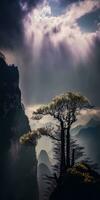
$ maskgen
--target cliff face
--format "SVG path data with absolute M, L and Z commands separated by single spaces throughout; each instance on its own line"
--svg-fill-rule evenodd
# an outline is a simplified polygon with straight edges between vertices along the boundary
M 19 87 L 19 75 L 18 68 L 13 65 L 14 66 L 8 66 L 5 61 L 1 58 L 0 61 L 0 117 L 2 118 L 6 117 L 6 116 L 9 112 L 10 111 L 13 109 L 21 108 L 21 93 Z
M 35 146 L 27 148 L 19 144 L 19 138 L 24 134 L 30 131 L 30 128 L 28 119 L 25 113 L 24 107 L 21 102 L 21 92 L 19 88 L 19 75 L 18 68 L 13 65 L 11 66 L 7 65 L 4 59 L 5 58 L 0 57 L 0 178 L 0 189 L 1 187 L 0 198 L 2 200 L 9 200 L 7 199 L 15 200 L 19 200 L 32 199 L 37 200 L 37 193 L 36 168 L 36 163 Z
M 23 133 L 27 133 L 30 129 L 28 119 L 25 114 L 23 106 L 21 103 L 21 92 L 19 88 L 19 75 L 18 68 L 13 65 L 12 66 L 8 66 L 3 58 L 0 57 L 0 134 L 1 138 L 0 142 L 2 147 L 1 150 L 2 152 L 4 149 L 5 148 L 9 148 L 11 138 L 15 136 L 15 134 L 18 138 L 18 135 L 22 135 Z

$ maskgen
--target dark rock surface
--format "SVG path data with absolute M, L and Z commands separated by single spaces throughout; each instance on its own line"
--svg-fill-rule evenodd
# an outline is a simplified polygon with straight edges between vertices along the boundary
M 25 199 L 34 200 L 32 199 L 37 200 L 38 198 L 38 190 L 37 185 L 36 168 L 37 164 L 35 150 L 35 146 L 31 147 L 27 147 L 27 148 L 19 143 L 19 138 L 24 134 L 30 131 L 30 127 L 28 119 L 25 113 L 24 107 L 22 103 L 21 102 L 21 92 L 19 88 L 19 73 L 18 68 L 13 65 L 12 66 L 7 64 L 1 53 L 0 55 L 0 192 L 0 200 L 27 200 Z

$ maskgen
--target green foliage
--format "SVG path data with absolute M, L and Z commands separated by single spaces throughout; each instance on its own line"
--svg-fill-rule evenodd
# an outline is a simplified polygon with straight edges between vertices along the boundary
M 65 93 L 59 96 L 56 96 L 53 100 L 54 103 L 56 103 L 54 104 L 58 106 L 62 104 L 66 106 L 77 106 L 77 107 L 81 105 L 85 106 L 88 102 L 89 103 L 88 99 L 80 94 L 81 93 L 70 92 L 66 92 L 68 93 Z
M 88 99 L 80 94 L 80 93 L 71 92 L 67 92 L 63 94 L 55 97 L 52 99 L 50 103 L 39 108 L 34 112 L 33 113 L 33 119 L 39 120 L 44 116 L 42 115 L 47 115 L 49 114 L 55 117 L 55 118 L 59 118 L 60 116 L 60 119 L 63 114 L 63 116 L 68 114 L 68 112 L 71 112 L 75 114 L 78 111 L 83 108 L 87 108 L 90 107 L 90 103 Z M 75 118 L 74 114 L 73 117 Z
M 48 136 L 53 137 L 52 134 L 52 130 L 50 127 L 49 129 L 45 128 L 39 128 L 35 130 L 33 130 L 33 131 L 23 135 L 22 137 L 21 135 L 19 142 L 20 140 L 20 144 L 29 145 L 36 145 L 37 139 L 41 138 L 41 136 Z
M 33 131 L 23 135 L 22 137 L 21 135 L 19 142 L 20 140 L 20 144 L 29 145 L 36 145 L 37 139 L 39 139 L 41 137 L 39 129 L 35 130 L 33 130 Z
M 32 144 L 32 145 L 36 143 L 36 134 L 33 135 L 30 131 L 29 133 L 25 134 L 24 135 L 20 137 L 20 143 L 22 144 L 26 144 L 27 145 Z
M 73 167 L 68 169 L 67 172 L 68 174 L 79 177 L 83 182 L 88 183 L 94 183 L 95 181 L 95 177 L 94 177 L 90 168 L 88 165 L 82 162 L 79 163 L 78 163 Z

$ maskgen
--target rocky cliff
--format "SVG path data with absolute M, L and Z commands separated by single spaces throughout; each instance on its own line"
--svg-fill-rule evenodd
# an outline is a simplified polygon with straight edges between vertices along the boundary
M 18 67 L 17 67 L 13 65 L 8 65 L 5 60 L 4 56 L 0 53 L 0 180 L 0 189 L 1 187 L 0 198 L 2 200 L 24 200 L 29 199 L 29 200 L 33 199 L 36 200 L 38 199 L 37 195 L 37 191 L 36 168 L 36 162 L 35 147 L 33 146 L 34 147 L 24 148 L 26 147 L 20 145 L 19 140 L 20 136 L 30 131 L 30 128 L 28 119 L 25 113 L 24 107 L 22 103 L 21 102 L 21 92 L 19 88 L 19 74 Z

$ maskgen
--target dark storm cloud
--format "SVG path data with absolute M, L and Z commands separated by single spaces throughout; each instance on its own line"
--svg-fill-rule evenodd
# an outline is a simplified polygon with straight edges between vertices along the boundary
M 27 3 L 28 12 L 31 8 L 32 8 L 38 3 L 42 0 L 9 0 L 0 0 L 0 48 L 11 48 L 11 49 L 15 46 L 20 45 L 23 39 L 22 21 L 23 18 L 26 13 L 21 8 L 20 3 L 22 2 L 23 4 Z

